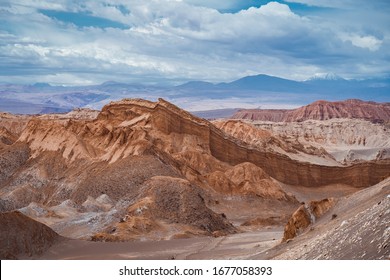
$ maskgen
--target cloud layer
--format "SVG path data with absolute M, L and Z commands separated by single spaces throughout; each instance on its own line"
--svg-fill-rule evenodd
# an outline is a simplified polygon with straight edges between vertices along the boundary
M 156 0 L 149 1 L 99 0 L 76 1 L 68 0 L 47 1 L 29 0 L 16 0 L 0 4 L 0 82 L 15 82 L 28 83 L 40 81 L 56 84 L 90 84 L 112 80 L 128 82 L 156 83 L 167 82 L 179 83 L 187 80 L 228 81 L 247 75 L 262 73 L 293 79 L 305 79 L 317 73 L 334 72 L 347 78 L 358 78 L 387 75 L 390 71 L 390 57 L 388 5 L 385 1 L 341 1 L 322 0 L 318 1 L 304 0 L 272 2 L 266 1 L 232 1 Z M 299 13 L 294 10 L 296 3 L 300 3 Z M 311 5 L 318 5 L 318 9 L 313 10 Z M 253 6 L 256 2 L 264 5 Z

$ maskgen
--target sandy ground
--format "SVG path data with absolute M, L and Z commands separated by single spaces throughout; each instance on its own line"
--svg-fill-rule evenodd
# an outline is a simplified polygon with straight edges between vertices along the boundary
M 279 226 L 278 228 L 266 229 L 259 231 L 241 233 L 217 238 L 207 237 L 161 241 L 106 242 L 96 242 L 76 240 L 67 240 L 51 247 L 47 252 L 40 256 L 40 259 L 46 260 L 61 259 L 85 259 L 90 260 L 109 259 L 113 260 L 124 259 L 226 259 L 244 259 L 249 258 L 253 255 L 258 254 L 271 248 L 279 243 L 283 234 L 283 229 Z
M 340 184 L 335 184 L 319 187 L 315 187 L 293 186 L 281 183 L 280 184 L 284 191 L 293 195 L 301 202 L 308 202 L 314 200 L 321 200 L 327 198 L 340 198 L 354 193 L 362 189 L 353 187 L 348 185 Z

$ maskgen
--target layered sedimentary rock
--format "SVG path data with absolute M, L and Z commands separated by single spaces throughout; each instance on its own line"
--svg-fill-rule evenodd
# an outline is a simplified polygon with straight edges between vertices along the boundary
M 390 158 L 390 131 L 386 124 L 374 123 L 365 120 L 349 119 L 334 119 L 323 121 L 313 120 L 309 120 L 297 123 L 279 122 L 280 123 L 256 121 L 248 123 L 245 125 L 254 127 L 262 131 L 266 131 L 279 140 L 286 146 L 292 146 L 302 150 L 300 147 L 315 147 L 306 150 L 310 153 L 318 154 L 318 151 L 324 150 L 336 160 L 340 163 L 345 164 L 355 163 L 359 161 L 380 160 Z
M 309 105 L 292 110 L 265 110 L 257 109 L 241 110 L 232 116 L 232 118 L 239 119 L 244 119 L 281 122 L 298 122 L 308 120 L 326 120 L 336 118 L 352 118 L 369 120 L 373 122 L 386 122 L 390 121 L 390 103 L 385 103 L 367 102 L 355 99 L 349 99 L 351 100 L 333 102 L 323 101 L 317 101 Z
M 282 122 L 285 118 L 285 116 L 292 110 L 271 109 L 242 109 L 237 112 L 233 114 L 232 119 L 241 119 L 254 120 L 252 121 L 258 120 L 265 121 L 278 122 Z
M 240 140 L 253 148 L 258 150 L 276 154 L 283 154 L 293 159 L 301 161 L 306 161 L 321 165 L 327 165 L 334 166 L 341 165 L 326 150 L 319 145 L 314 145 L 310 142 L 304 142 L 300 140 L 305 134 L 294 131 L 297 125 L 294 125 L 292 129 L 289 123 L 258 122 L 253 122 L 237 120 L 217 120 L 212 122 L 217 127 L 229 135 Z M 286 130 L 290 127 L 291 133 L 285 133 L 276 131 L 276 127 L 279 126 L 284 128 L 284 123 Z

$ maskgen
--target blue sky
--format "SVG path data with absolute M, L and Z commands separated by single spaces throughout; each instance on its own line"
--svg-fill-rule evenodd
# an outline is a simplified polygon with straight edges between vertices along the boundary
M 247 1 L 193 0 L 153 0 L 149 1 L 127 0 L 87 0 L 83 1 L 69 0 L 17 0 L 7 1 L 1 0 L 0 5 L 0 83 L 26 83 L 45 82 L 53 84 L 76 85 L 98 84 L 108 80 L 154 84 L 165 83 L 180 83 L 190 80 L 201 80 L 213 82 L 230 81 L 244 76 L 262 73 L 297 80 L 304 80 L 318 73 L 335 73 L 346 78 L 365 78 L 390 76 L 390 0 L 365 1 L 361 0 L 293 0 L 277 1 L 251 0 Z

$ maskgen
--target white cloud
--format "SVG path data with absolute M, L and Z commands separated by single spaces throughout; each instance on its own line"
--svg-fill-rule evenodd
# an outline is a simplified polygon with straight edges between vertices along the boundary
M 160 81 L 167 78 L 174 81 L 194 80 L 227 81 L 251 74 L 263 73 L 302 80 L 311 76 L 316 72 L 334 72 L 347 77 L 378 74 L 376 71 L 389 72 L 389 63 L 385 63 L 389 53 L 388 31 L 380 26 L 376 29 L 359 24 L 352 18 L 334 20 L 336 14 L 326 20 L 322 17 L 298 16 L 286 5 L 274 1 L 258 8 L 254 7 L 234 13 L 222 13 L 217 10 L 236 6 L 238 1 L 210 1 L 208 5 L 200 1 L 184 1 L 164 0 L 140 1 L 136 0 L 38 1 L 17 0 L 4 7 L 2 16 L 7 25 L 0 27 L 0 53 L 8 75 L 17 75 L 21 68 L 46 77 L 51 74 L 51 81 L 65 77 L 66 71 L 83 73 L 81 81 L 130 80 Z M 80 11 L 123 23 L 131 27 L 126 29 L 82 27 L 62 22 L 41 14 L 37 9 L 53 9 L 75 12 Z M 324 4 L 337 3 L 330 1 L 319 1 Z M 364 68 L 359 68 L 358 64 L 371 65 Z M 352 69 L 361 69 L 361 72 L 351 72 Z M 358 48 L 351 49 L 351 44 Z
M 296 3 L 304 4 L 313 6 L 326 7 L 343 7 L 343 6 L 351 4 L 351 2 L 354 2 L 354 0 L 342 0 L 344 1 L 336 0 L 285 0 L 285 2 Z
M 374 5 L 379 5 L 383 3 L 386 3 L 387 0 L 377 0 L 373 1 L 359 0 L 283 0 L 286 2 L 294 3 L 298 3 L 313 6 L 323 7 L 336 8 L 343 8 L 352 9 L 364 7 L 372 7 L 374 3 Z
M 18 10 L 29 9 L 33 8 L 36 9 L 41 9 L 60 10 L 65 10 L 67 5 L 68 1 L 64 0 L 49 1 L 43 0 L 14 0 L 10 1 L 5 0 L 5 4 L 7 4 L 11 5 L 14 10 Z
M 217 0 L 183 0 L 177 2 L 185 2 L 189 4 L 205 7 L 207 7 L 219 10 L 225 10 L 234 8 L 238 6 L 242 1 L 238 0 L 228 0 L 223 1 Z
M 367 49 L 371 51 L 375 51 L 379 50 L 382 44 L 382 40 L 380 40 L 377 38 L 373 36 L 362 36 L 355 34 L 345 34 L 341 35 L 342 40 L 351 42 L 354 46 Z

